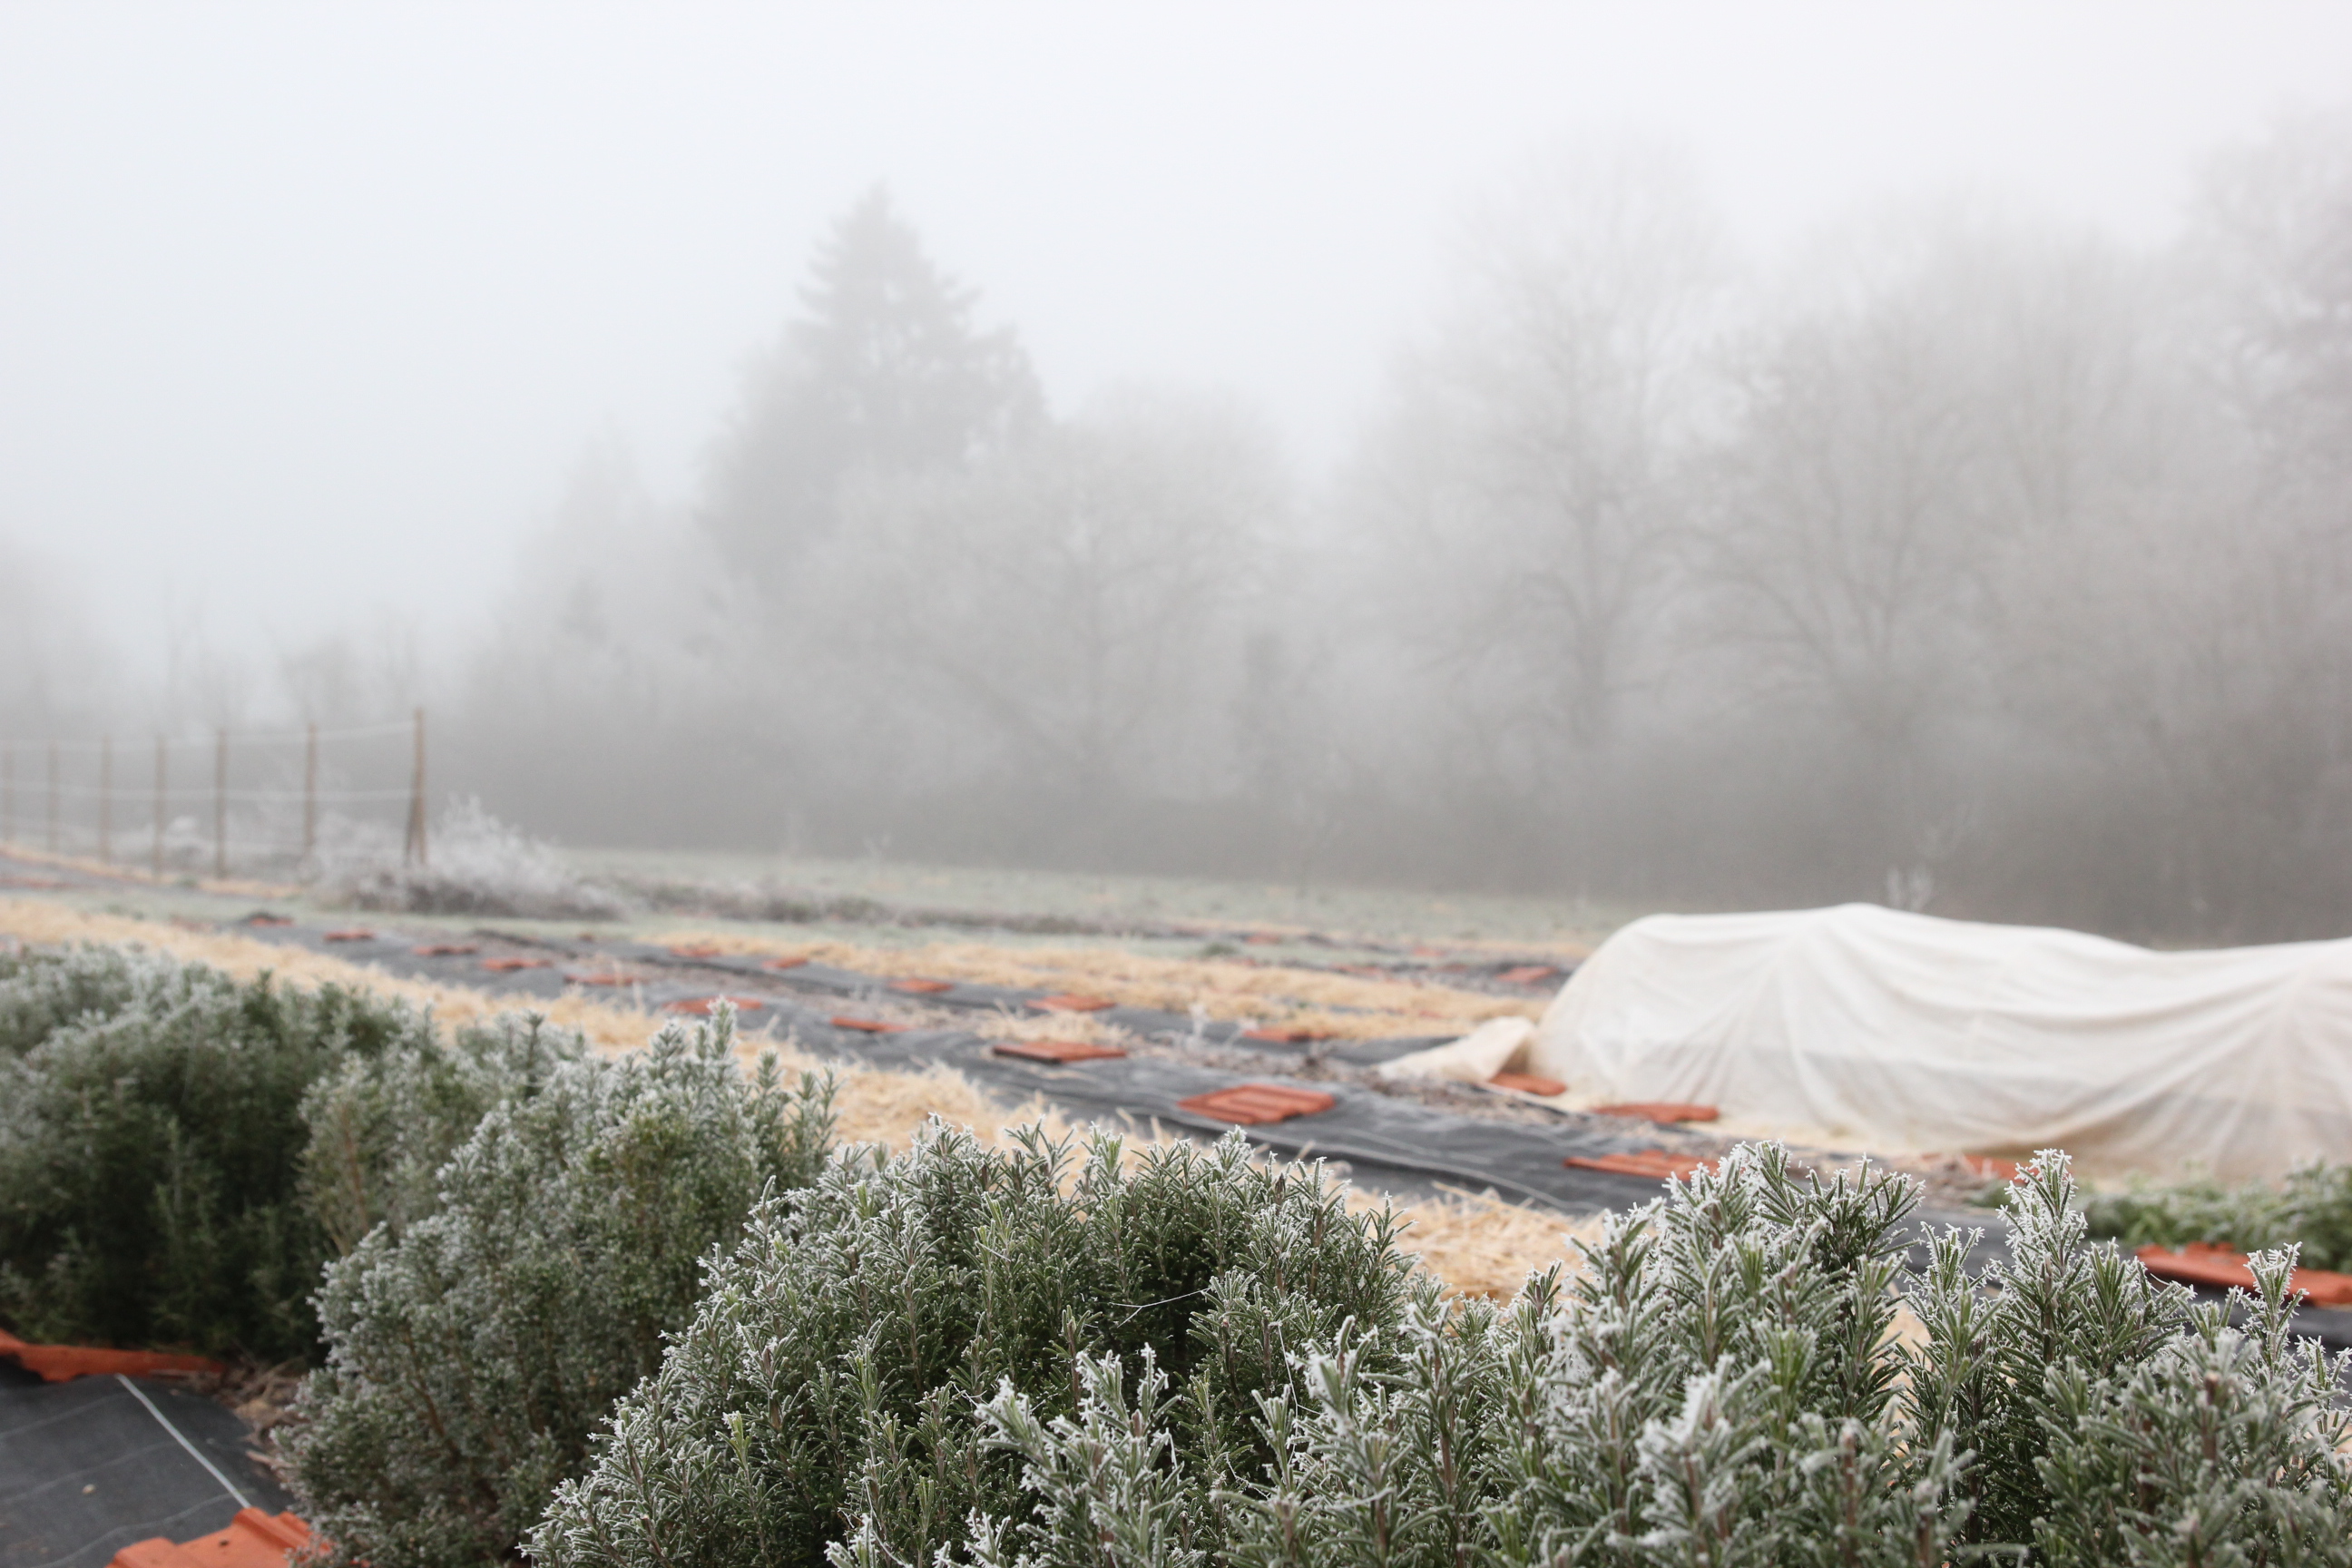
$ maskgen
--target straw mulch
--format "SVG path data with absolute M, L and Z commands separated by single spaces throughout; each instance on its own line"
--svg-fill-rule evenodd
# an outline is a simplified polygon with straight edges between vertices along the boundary
M 1342 1039 L 1463 1034 L 1491 1017 L 1538 1016 L 1542 1002 L 1465 990 L 1406 978 L 1365 976 L 1237 959 L 1181 959 L 1141 954 L 1108 947 L 1000 947 L 971 942 L 941 942 L 915 947 L 868 947 L 836 940 L 781 942 L 726 930 L 696 929 L 668 931 L 652 940 L 677 947 L 702 947 L 730 954 L 801 957 L 881 978 L 931 978 L 1056 992 L 1080 992 L 1126 1005 L 1183 1014 L 1196 1007 L 1211 1019 L 1311 1029 Z
M 242 979 L 269 972 L 283 983 L 309 986 L 334 984 L 405 998 L 449 1026 L 478 1021 L 515 1009 L 513 999 L 459 986 L 393 976 L 379 969 L 203 926 L 84 912 L 38 900 L 0 899 L 0 934 L 31 945 L 92 943 L 146 947 L 206 963 Z M 1507 1298 L 1529 1270 L 1572 1254 L 1566 1238 L 1595 1235 L 1598 1224 L 1468 1194 L 1399 1205 L 1407 1246 L 1456 1292 Z M 959 1075 L 942 1068 L 916 1073 L 837 1064 L 841 1137 L 901 1147 L 931 1115 L 997 1137 L 1005 1124 L 1042 1121 L 1059 1129 L 1067 1124 L 1042 1105 L 1004 1108 Z M 569 996 L 536 1003 L 534 1008 L 557 1025 L 580 1031 L 596 1048 L 612 1053 L 640 1047 L 658 1023 L 654 1015 L 612 1003 Z M 776 1050 L 788 1066 L 816 1065 L 787 1042 L 751 1035 L 745 1051 Z M 1120 1129 L 1136 1146 L 1165 1135 L 1146 1125 Z M 1374 1206 L 1385 1200 L 1379 1193 L 1352 1193 L 1355 1206 Z M 918 971 L 900 956 L 893 973 L 933 973 L 927 963 Z M 1087 1026 L 1075 1017 L 1057 1020 L 1059 1033 Z

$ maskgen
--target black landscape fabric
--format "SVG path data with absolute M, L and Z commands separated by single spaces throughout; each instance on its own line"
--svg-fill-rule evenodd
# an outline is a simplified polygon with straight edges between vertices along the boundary
M 294 1505 L 268 1473 L 247 1456 L 253 1440 L 240 1417 L 222 1405 L 162 1380 L 91 1376 L 50 1385 L 11 1366 L 0 1366 L 0 1568 L 101 1568 L 124 1546 L 157 1536 L 183 1542 L 226 1528 L 244 1504 L 275 1514 Z

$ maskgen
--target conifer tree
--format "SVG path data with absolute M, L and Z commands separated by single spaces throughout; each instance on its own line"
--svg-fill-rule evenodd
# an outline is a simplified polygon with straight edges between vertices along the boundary
M 785 579 L 793 556 L 832 528 L 844 485 L 858 477 L 903 478 L 954 472 L 978 456 L 1013 444 L 1043 419 L 1042 399 L 1025 355 L 1009 330 L 982 331 L 972 322 L 977 293 L 941 272 L 879 187 L 840 217 L 819 247 L 800 295 L 802 309 L 773 353 L 751 373 L 737 416 L 716 455 L 705 521 L 730 558 L 771 585 Z

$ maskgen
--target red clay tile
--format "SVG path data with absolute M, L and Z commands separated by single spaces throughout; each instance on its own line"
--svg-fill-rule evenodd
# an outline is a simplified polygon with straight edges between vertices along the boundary
M 323 932 L 322 940 L 331 942 L 341 942 L 371 941 L 375 939 L 376 934 L 373 931 L 362 928 L 348 928 Z
M 767 1004 L 760 998 L 736 995 L 718 995 L 709 997 L 679 1000 L 666 1005 L 666 1011 L 700 1016 L 709 1016 L 720 1002 L 731 1003 L 739 1013 L 763 1008 Z
M 1637 1119 L 1664 1123 L 1713 1121 L 1719 1118 L 1719 1109 L 1711 1105 L 1679 1102 L 1627 1102 L 1593 1108 L 1595 1114 Z
M 1334 1095 L 1277 1085 L 1252 1083 L 1219 1089 L 1179 1100 L 1178 1108 L 1200 1116 L 1240 1125 L 1267 1124 L 1327 1111 L 1337 1103 Z
M 439 957 L 469 956 L 480 952 L 477 944 L 451 943 L 432 943 L 415 946 L 412 951 L 416 956 Z
M 1542 1076 L 1512 1072 L 1500 1072 L 1488 1080 L 1490 1086 L 1543 1097 L 1555 1097 L 1566 1093 L 1566 1085 L 1559 1080 Z
M 294 921 L 290 917 L 267 913 L 257 913 L 248 917 L 244 923 L 255 927 L 282 927 L 293 925 Z
M 523 970 L 550 967 L 552 961 L 543 958 L 507 956 L 485 959 L 480 966 L 485 970 L 496 973 L 510 973 Z
M 888 988 L 901 993 L 921 994 L 942 993 L 953 989 L 954 982 L 916 978 L 908 978 L 891 981 Z
M 1532 986 L 1547 984 L 1559 975 L 1559 972 L 1557 966 L 1547 964 L 1530 964 L 1518 966 L 1500 971 L 1495 978 L 1502 982 L 1518 985 Z
M 178 1544 L 160 1536 L 122 1548 L 110 1561 L 108 1568 L 286 1568 L 289 1553 L 300 1551 L 312 1536 L 307 1522 L 289 1511 L 272 1517 L 253 1507 L 242 1508 L 225 1530 Z
M 2252 1292 L 2256 1285 L 2246 1255 L 2207 1243 L 2190 1243 L 2177 1251 L 2154 1245 L 2140 1247 L 2136 1255 L 2150 1274 L 2159 1279 L 2218 1289 L 2234 1286 Z M 2291 1289 L 2304 1293 L 2310 1305 L 2327 1308 L 2352 1306 L 2352 1275 L 2325 1270 L 2296 1268 L 2290 1278 Z
M 871 1033 L 907 1032 L 914 1026 L 901 1023 L 893 1023 L 836 1015 L 829 1020 L 833 1027 Z
M 2019 1178 L 2021 1168 L 2017 1161 L 1998 1157 L 1962 1154 L 1955 1157 L 1969 1173 L 1979 1177 L 2011 1182 Z
M 1614 1152 L 1593 1156 L 1569 1156 L 1563 1160 L 1564 1166 L 1661 1180 L 1686 1177 L 1701 1170 L 1713 1172 L 1720 1162 L 1653 1149 L 1628 1152 Z
M 1243 1031 L 1242 1038 L 1266 1042 L 1288 1044 L 1307 1044 L 1332 1037 L 1329 1031 L 1300 1027 L 1264 1026 Z
M 60 1382 L 82 1375 L 146 1375 L 159 1373 L 219 1373 L 225 1370 L 220 1363 L 193 1355 L 69 1345 L 32 1344 L 0 1330 L 0 1360 L 10 1360 L 47 1382 Z
M 714 946 L 705 945 L 677 945 L 669 947 L 666 950 L 675 957 L 691 960 L 704 960 L 722 956 L 721 950 Z
M 780 956 L 764 961 L 761 967 L 773 971 L 782 971 L 803 966 L 810 961 L 804 956 Z
M 1027 1005 L 1039 1010 L 1084 1013 L 1107 1010 L 1117 1005 L 1110 1000 L 1079 994 L 1064 993 L 1035 999 Z
M 1066 1064 L 1088 1060 L 1124 1058 L 1128 1053 L 1122 1048 L 1086 1042 L 1056 1040 L 1000 1042 L 991 1047 L 994 1055 L 1059 1064 Z

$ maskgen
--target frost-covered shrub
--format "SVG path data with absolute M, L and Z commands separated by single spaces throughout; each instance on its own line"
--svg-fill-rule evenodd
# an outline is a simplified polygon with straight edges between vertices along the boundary
M 1077 1412 L 1103 1366 L 1150 1367 L 1168 1383 L 1152 1412 L 1154 1449 L 1137 1458 L 1136 1494 L 1173 1494 L 1192 1504 L 1180 1520 L 1204 1544 L 1217 1534 L 1215 1497 L 1260 1470 L 1268 1456 L 1256 1426 L 1258 1394 L 1287 1384 L 1292 1360 L 1335 1340 L 1349 1321 L 1386 1346 L 1406 1309 L 1406 1272 L 1386 1213 L 1353 1215 L 1317 1169 L 1258 1165 L 1237 1136 L 1207 1152 L 1187 1145 L 1145 1150 L 1127 1167 L 1118 1140 L 1098 1133 L 1082 1153 L 1032 1131 L 1009 1151 L 935 1124 L 901 1157 L 863 1148 L 838 1154 L 814 1189 L 763 1205 L 658 1373 L 621 1405 L 588 1475 L 562 1488 L 530 1552 L 549 1565 L 823 1563 L 827 1543 L 854 1533 L 864 1559 L 926 1563 L 965 1534 L 967 1513 L 1018 1511 L 1029 1493 L 980 1406 L 1003 1385 L 1045 1420 Z
M 0 1056 L 22 1056 L 64 1024 L 91 1016 L 109 1016 L 125 1010 L 143 990 L 152 992 L 164 985 L 180 966 L 167 959 L 113 948 L 88 945 L 65 951 L 0 955 Z
M 429 1031 L 403 1036 L 379 1052 L 349 1056 L 310 1088 L 300 1107 L 307 1135 L 301 1161 L 301 1194 L 337 1256 L 348 1254 L 380 1223 L 396 1234 L 439 1205 L 439 1172 L 494 1104 L 536 1094 L 559 1065 L 581 1058 L 585 1043 L 576 1033 L 551 1027 L 537 1015 L 502 1016 L 487 1025 L 462 1028 L 449 1043 Z
M 692 1319 L 705 1253 L 733 1243 L 763 1189 L 802 1186 L 817 1173 L 831 1137 L 831 1083 L 808 1076 L 788 1088 L 769 1057 L 749 1076 L 732 1060 L 731 1016 L 695 1032 L 668 1027 L 641 1054 L 562 1063 L 532 1094 L 500 1100 L 443 1167 L 431 1213 L 372 1230 L 351 1255 L 330 1267 L 320 1305 L 329 1360 L 306 1385 L 288 1446 L 306 1516 L 332 1543 L 333 1561 L 387 1568 L 507 1561 L 558 1483 L 585 1462 L 590 1435 L 615 1400 L 661 1361 L 664 1339 Z
M 398 842 L 379 826 L 333 823 L 320 853 L 318 895 L 323 900 L 369 910 L 550 919 L 609 919 L 625 912 L 625 902 L 610 889 L 583 881 L 566 866 L 552 847 L 497 819 L 471 797 L 452 801 L 435 824 L 429 840 L 429 864 L 408 863 Z
M 25 1338 L 141 1346 L 176 1345 L 270 1361 L 305 1354 L 315 1342 L 310 1298 L 330 1244 L 300 1194 L 306 1131 L 300 1108 L 312 1083 L 342 1061 L 429 1039 L 430 1024 L 412 1008 L 331 986 L 312 992 L 237 981 L 206 967 L 119 951 L 89 950 L 11 961 L 0 980 L 0 1314 Z
M 2127 1249 L 2152 1243 L 2173 1247 L 2192 1242 L 2210 1242 L 2250 1252 L 2296 1245 L 2304 1267 L 2352 1271 L 2352 1166 L 2321 1163 L 2298 1168 L 2275 1185 L 2257 1182 L 2231 1188 L 2209 1178 L 2158 1186 L 2138 1185 L 2093 1196 L 2086 1208 L 2093 1235 L 2116 1238 Z
M 1900 1258 L 1915 1190 L 1885 1174 L 1800 1182 L 1773 1147 L 1751 1149 L 1608 1226 L 1576 1279 L 1539 1273 L 1512 1305 L 1440 1300 L 1433 1281 L 1393 1279 L 1338 1322 L 1320 1310 L 1277 1315 L 1251 1373 L 1197 1398 L 1199 1369 L 1252 1341 L 1234 1305 L 1267 1299 L 1263 1251 L 1214 1277 L 1183 1336 L 1116 1345 L 1082 1324 L 1117 1325 L 1128 1296 L 1066 1253 L 1084 1299 L 1045 1297 L 1074 1323 L 1057 1342 L 992 1321 L 1039 1226 L 1037 1197 L 1016 1186 L 995 1192 L 961 1251 L 911 1219 L 884 1168 L 844 1164 L 802 1204 L 765 1211 L 660 1373 L 623 1405 L 591 1476 L 559 1491 L 534 1554 L 559 1567 L 814 1561 L 823 1538 L 835 1564 L 1307 1564 L 1935 1565 L 1997 1558 L 2057 1564 L 2352 1564 L 2352 1502 L 2337 1379 L 2351 1369 L 2287 1338 L 2286 1257 L 2265 1257 L 2246 1330 L 2088 1237 L 2063 1156 L 2044 1156 L 2012 1192 L 2012 1260 L 1971 1272 L 1966 1237 L 1947 1234 L 1916 1276 Z M 1898 1289 L 1926 1330 L 1916 1345 L 1892 1333 Z M 1274 1253 L 1293 1286 L 1313 1249 L 1296 1238 Z M 1121 1194 L 1095 1205 L 1125 1235 L 1141 1213 Z M 976 1159 L 950 1140 L 930 1154 Z

